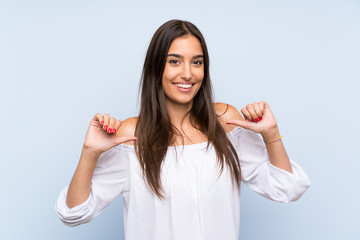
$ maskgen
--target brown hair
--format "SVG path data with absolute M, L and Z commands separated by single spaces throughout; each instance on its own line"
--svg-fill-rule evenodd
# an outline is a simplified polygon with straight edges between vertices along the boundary
M 211 143 L 214 146 L 220 168 L 220 174 L 222 173 L 225 161 L 230 170 L 233 182 L 235 181 L 238 188 L 240 188 L 241 174 L 239 160 L 235 150 L 218 120 L 214 108 L 212 87 L 209 72 L 209 57 L 205 41 L 201 33 L 197 27 L 190 22 L 178 20 L 170 20 L 162 25 L 155 33 L 150 43 L 145 59 L 140 86 L 141 92 L 141 99 L 140 112 L 136 127 L 135 134 L 138 140 L 135 146 L 136 152 L 142 169 L 143 175 L 151 189 L 159 198 L 164 198 L 160 175 L 162 162 L 166 154 L 168 146 L 172 144 L 176 135 L 178 130 L 173 126 L 165 103 L 165 95 L 162 86 L 162 78 L 169 48 L 173 40 L 184 35 L 194 35 L 200 42 L 204 57 L 204 78 L 201 86 L 193 101 L 192 109 L 189 111 L 191 124 L 205 134 L 208 139 L 208 148 Z

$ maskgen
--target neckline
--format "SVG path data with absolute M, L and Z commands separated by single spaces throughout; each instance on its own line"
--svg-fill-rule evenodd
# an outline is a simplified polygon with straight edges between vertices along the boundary
M 184 145 L 180 145 L 168 146 L 168 149 L 172 149 L 175 150 L 180 148 L 183 149 L 204 149 L 208 145 L 208 141 L 205 141 L 205 142 L 190 144 Z M 114 147 L 115 148 L 116 148 L 128 150 L 133 150 L 134 152 L 135 148 L 134 145 L 128 145 L 123 143 Z M 245 128 L 243 128 L 239 126 L 237 127 L 236 127 L 226 134 L 231 137 L 242 131 Z

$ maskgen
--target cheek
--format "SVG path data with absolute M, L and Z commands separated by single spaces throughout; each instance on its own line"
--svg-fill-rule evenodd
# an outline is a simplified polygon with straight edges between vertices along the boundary
M 165 83 L 166 81 L 170 81 L 174 79 L 177 75 L 178 74 L 176 69 L 172 68 L 169 68 L 165 67 L 163 75 L 163 82 Z
M 199 77 L 200 78 L 203 80 L 204 78 L 204 73 L 201 73 Z
M 162 81 L 162 86 L 165 92 L 169 91 L 171 82 L 176 75 L 172 72 L 174 71 L 170 71 L 166 69 L 165 69 L 163 74 Z
M 195 73 L 197 79 L 199 80 L 203 80 L 204 76 L 204 70 L 200 70 Z

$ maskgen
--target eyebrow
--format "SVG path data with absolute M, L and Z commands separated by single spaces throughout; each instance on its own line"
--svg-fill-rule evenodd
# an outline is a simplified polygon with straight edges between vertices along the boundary
M 168 54 L 167 57 L 174 56 L 172 57 L 180 58 L 184 58 L 182 55 L 178 54 Z M 197 55 L 193 57 L 193 59 L 202 58 L 204 58 L 204 56 L 202 55 Z

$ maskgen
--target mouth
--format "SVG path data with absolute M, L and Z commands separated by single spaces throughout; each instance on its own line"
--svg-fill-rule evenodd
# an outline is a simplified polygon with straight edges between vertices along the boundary
M 185 93 L 190 92 L 192 88 L 195 84 L 196 83 L 173 83 L 173 84 L 176 88 L 177 89 L 182 92 Z
M 184 83 L 186 84 L 180 83 L 174 83 L 172 84 L 179 88 L 185 89 L 189 89 L 195 84 L 193 83 Z

